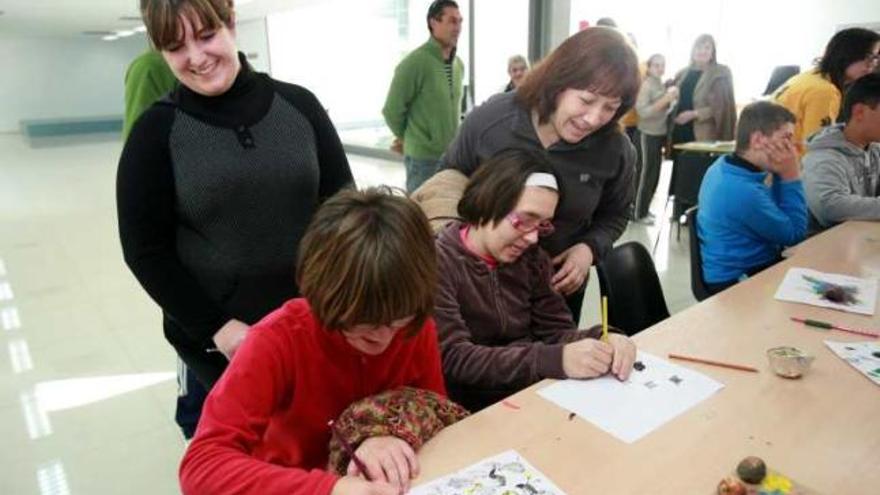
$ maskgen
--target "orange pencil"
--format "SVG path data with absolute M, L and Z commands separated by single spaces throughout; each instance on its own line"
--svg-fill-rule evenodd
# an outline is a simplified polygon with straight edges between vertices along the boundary
M 759 372 L 759 370 L 755 368 L 741 365 L 721 362 L 705 359 L 674 354 L 671 353 L 667 356 L 671 359 L 675 359 L 692 362 L 711 365 L 733 369 L 751 372 Z

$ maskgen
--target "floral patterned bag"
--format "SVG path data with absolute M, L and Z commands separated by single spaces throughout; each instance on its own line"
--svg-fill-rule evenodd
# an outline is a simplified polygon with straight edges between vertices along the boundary
M 404 440 L 416 451 L 442 429 L 464 418 L 469 414 L 464 408 L 435 392 L 409 387 L 401 387 L 365 398 L 352 404 L 344 410 L 335 422 L 336 429 L 355 450 L 365 439 L 377 436 L 393 436 Z M 330 435 L 328 470 L 341 475 L 345 474 L 350 459 L 336 435 Z

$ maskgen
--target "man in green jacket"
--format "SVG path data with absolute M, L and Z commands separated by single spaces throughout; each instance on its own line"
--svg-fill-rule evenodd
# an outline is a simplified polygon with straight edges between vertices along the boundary
M 428 41 L 407 55 L 396 68 L 383 109 L 383 117 L 395 137 L 392 150 L 403 153 L 407 177 L 406 187 L 408 192 L 412 192 L 435 173 L 438 167 L 438 160 L 454 137 L 460 121 L 460 107 L 464 66 L 460 58 L 456 57 L 456 47 L 462 24 L 462 18 L 456 2 L 449 0 L 436 0 L 430 6 L 427 15 L 427 24 L 431 36 Z

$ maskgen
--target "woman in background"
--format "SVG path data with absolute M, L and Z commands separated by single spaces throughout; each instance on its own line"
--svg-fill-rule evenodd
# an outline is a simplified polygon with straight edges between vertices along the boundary
M 666 87 L 662 80 L 665 70 L 665 58 L 659 54 L 654 54 L 647 60 L 647 75 L 641 86 L 635 107 L 639 116 L 638 128 L 641 136 L 640 140 L 642 161 L 636 184 L 636 197 L 634 207 L 634 219 L 646 223 L 652 223 L 653 219 L 649 212 L 650 205 L 658 184 L 663 155 L 663 147 L 666 143 L 668 114 L 678 97 L 678 88 L 674 86 Z
M 521 55 L 513 55 L 508 61 L 508 66 L 507 71 L 511 81 L 504 87 L 504 92 L 509 92 L 514 90 L 519 87 L 529 70 L 529 65 L 527 60 Z
M 736 113 L 732 74 L 728 66 L 717 63 L 717 53 L 715 39 L 709 33 L 698 36 L 692 48 L 690 65 L 675 76 L 675 83 L 679 91 L 679 101 L 675 113 L 672 140 L 673 144 L 697 141 L 734 140 Z
M 848 86 L 857 79 L 877 69 L 880 58 L 880 34 L 871 30 L 860 28 L 853 28 L 840 31 L 833 36 L 826 46 L 825 51 L 816 68 L 792 77 L 773 94 L 773 99 L 794 114 L 796 119 L 794 140 L 803 155 L 805 141 L 820 128 L 834 123 L 837 119 L 843 94 Z

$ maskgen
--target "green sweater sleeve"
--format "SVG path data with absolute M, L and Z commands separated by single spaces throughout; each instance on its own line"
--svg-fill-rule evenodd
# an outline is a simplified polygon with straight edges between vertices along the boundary
M 407 122 L 412 103 L 419 91 L 419 75 L 418 58 L 410 56 L 404 59 L 396 68 L 382 112 L 387 125 L 396 137 L 403 138 L 407 126 Z
M 125 87 L 125 110 L 123 126 L 123 139 L 126 139 L 139 116 L 156 101 L 173 89 L 176 82 L 175 77 L 159 53 L 147 53 L 134 60 L 127 70 L 124 83 Z

